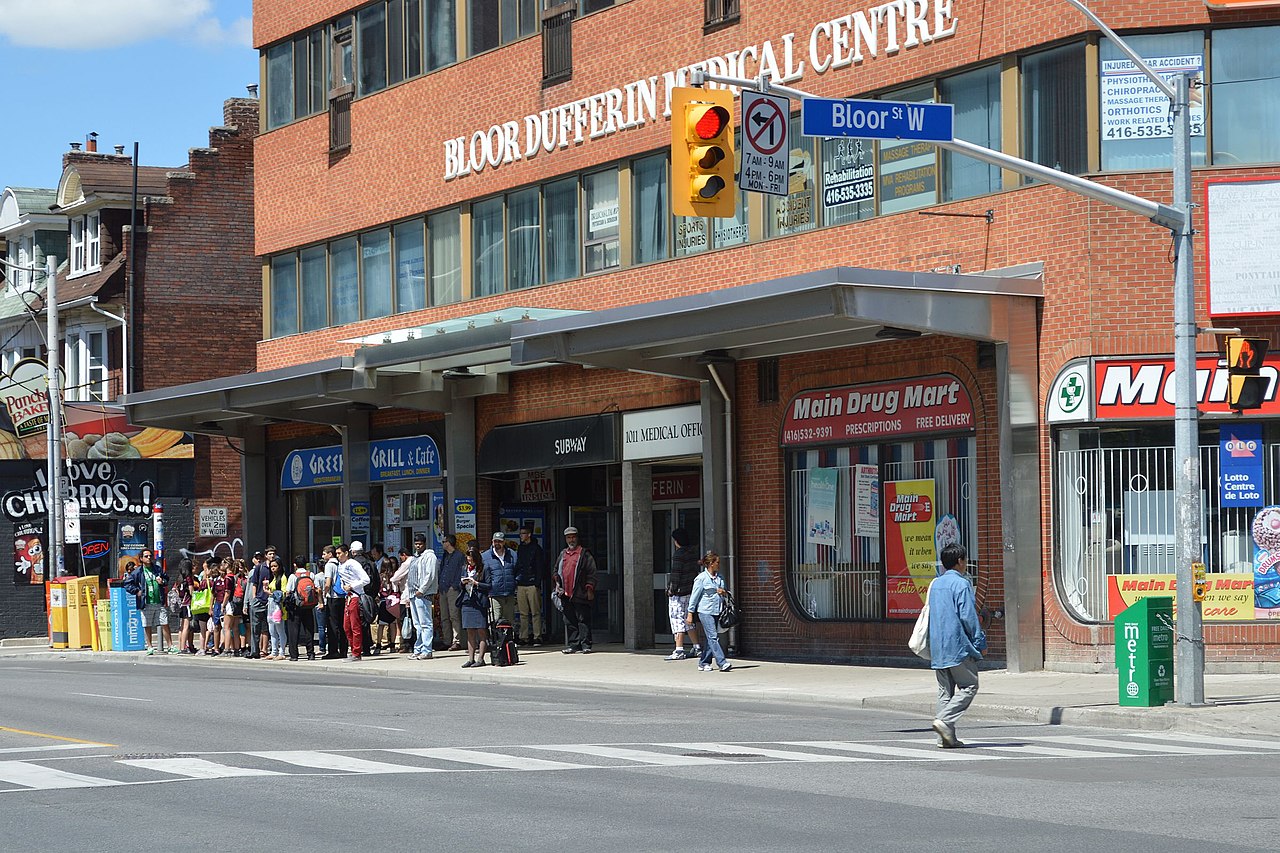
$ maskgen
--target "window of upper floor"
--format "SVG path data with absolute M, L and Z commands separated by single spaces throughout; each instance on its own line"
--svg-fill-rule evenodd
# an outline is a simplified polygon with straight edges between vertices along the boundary
M 109 376 L 110 372 L 107 329 L 103 326 L 75 326 L 67 329 L 64 346 L 65 398 L 70 401 L 107 401 L 113 398 L 109 389 Z
M 70 224 L 70 275 L 74 276 L 101 270 L 100 248 L 101 244 L 100 213 L 95 212 L 71 217 Z

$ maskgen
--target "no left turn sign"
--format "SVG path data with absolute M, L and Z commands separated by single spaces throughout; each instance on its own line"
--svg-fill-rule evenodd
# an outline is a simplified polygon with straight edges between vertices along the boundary
M 743 141 L 740 186 L 745 190 L 783 196 L 788 195 L 788 142 L 790 122 L 790 100 L 745 89 L 742 93 L 742 106 L 743 124 L 741 136 Z

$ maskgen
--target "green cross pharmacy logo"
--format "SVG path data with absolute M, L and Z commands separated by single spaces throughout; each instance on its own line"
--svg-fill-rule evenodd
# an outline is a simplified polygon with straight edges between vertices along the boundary
M 1059 390 L 1059 404 L 1063 412 L 1068 413 L 1074 412 L 1080 405 L 1084 398 L 1085 390 L 1084 381 L 1080 374 L 1072 373 L 1064 378 Z

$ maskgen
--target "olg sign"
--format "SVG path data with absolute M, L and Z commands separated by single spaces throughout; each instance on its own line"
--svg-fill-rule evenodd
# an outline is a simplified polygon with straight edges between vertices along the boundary
M 1118 615 L 1115 620 L 1116 667 L 1119 678 L 1119 705 L 1149 707 L 1162 705 L 1174 699 L 1173 670 L 1173 599 L 1168 597 L 1149 597 L 1141 599 Z

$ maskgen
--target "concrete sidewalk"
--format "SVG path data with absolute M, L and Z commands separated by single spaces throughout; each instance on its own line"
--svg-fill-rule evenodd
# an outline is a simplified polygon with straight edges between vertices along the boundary
M 740 701 L 791 702 L 850 709 L 863 708 L 896 711 L 931 719 L 936 701 L 936 683 L 929 669 L 786 663 L 735 658 L 731 672 L 699 672 L 695 660 L 665 661 L 662 652 L 629 653 L 617 646 L 599 646 L 593 655 L 564 655 L 554 646 L 521 649 L 521 665 L 511 668 L 461 668 L 465 653 L 437 653 L 431 661 L 411 661 L 404 655 L 367 656 L 363 661 L 278 662 L 182 655 L 146 656 L 142 653 L 70 651 L 8 646 L 0 649 L 0 659 L 55 661 L 113 660 L 160 666 L 176 662 L 221 667 L 300 671 L 313 670 L 490 684 L 547 686 L 673 696 L 709 696 Z M 1203 733 L 1280 736 L 1280 674 L 1206 675 L 1206 707 L 1119 708 L 1117 675 L 1047 672 L 1016 674 L 998 670 L 982 672 L 980 693 L 969 713 L 969 718 L 1047 724 L 1073 724 L 1133 730 L 1172 730 Z

